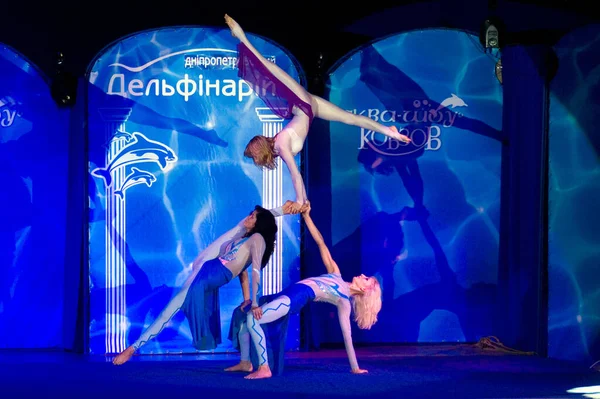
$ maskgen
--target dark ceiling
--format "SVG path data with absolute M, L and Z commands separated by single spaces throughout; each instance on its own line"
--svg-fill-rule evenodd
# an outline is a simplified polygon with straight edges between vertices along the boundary
M 222 16 L 226 13 L 232 15 L 246 31 L 268 37 L 288 49 L 304 66 L 313 63 L 319 53 L 331 53 L 334 58 L 386 32 L 394 33 L 411 24 L 417 18 L 409 12 L 405 14 L 396 12 L 396 18 L 382 27 L 375 22 L 372 29 L 365 29 L 360 33 L 348 33 L 348 27 L 370 15 L 376 14 L 384 17 L 392 10 L 401 6 L 414 7 L 426 3 L 435 4 L 438 11 L 434 19 L 423 22 L 433 26 L 452 26 L 454 21 L 472 13 L 471 22 L 461 22 L 459 28 L 467 28 L 470 23 L 475 30 L 485 15 L 510 5 L 536 4 L 570 13 L 584 23 L 597 18 L 599 14 L 590 5 L 594 1 L 564 0 L 529 0 L 525 1 L 479 0 L 430 1 L 404 0 L 389 1 L 373 0 L 358 1 L 354 6 L 351 2 L 315 1 L 290 1 L 190 0 L 150 1 L 104 0 L 95 2 L 75 1 L 28 1 L 8 0 L 0 8 L 2 19 L 0 26 L 0 42 L 8 45 L 22 53 L 51 76 L 56 52 L 62 50 L 71 71 L 79 75 L 84 73 L 88 64 L 102 48 L 123 36 L 139 31 L 163 26 L 190 25 L 225 27 Z M 534 14 L 531 18 L 540 18 Z

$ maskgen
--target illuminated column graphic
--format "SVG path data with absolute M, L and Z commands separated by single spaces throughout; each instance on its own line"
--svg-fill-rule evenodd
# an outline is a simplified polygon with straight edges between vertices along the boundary
M 106 224 L 105 247 L 106 308 L 105 317 L 105 345 L 106 353 L 118 353 L 125 349 L 126 339 L 126 273 L 125 252 L 126 228 L 126 211 L 125 200 L 114 195 L 114 191 L 118 190 L 125 178 L 126 169 L 122 167 L 111 172 L 112 183 L 109 187 L 105 187 L 105 210 Z M 127 143 L 123 138 L 115 139 L 109 142 L 117 131 L 125 131 L 125 123 L 131 112 L 131 108 L 107 108 L 98 110 L 105 123 L 105 138 L 107 143 L 106 164 L 107 166 Z
M 262 276 L 262 294 L 267 295 L 277 293 L 282 290 L 282 240 L 283 236 L 282 227 L 282 218 L 280 217 L 275 219 L 278 228 L 274 252 L 267 266 L 263 269 Z M 264 169 L 263 172 L 262 195 L 264 208 L 271 209 L 282 205 L 282 177 L 281 158 L 277 157 L 277 166 L 274 170 Z M 262 108 L 255 108 L 259 119 L 263 124 L 263 135 L 267 137 L 274 137 L 283 127 L 283 119 L 272 112 L 270 108 Z

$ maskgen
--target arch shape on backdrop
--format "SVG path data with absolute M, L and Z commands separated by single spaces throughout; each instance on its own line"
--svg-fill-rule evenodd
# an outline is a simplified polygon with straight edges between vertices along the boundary
M 370 131 L 337 123 L 326 124 L 330 132 L 331 204 L 331 240 L 334 256 L 346 280 L 360 273 L 377 276 L 383 288 L 383 307 L 377 324 L 369 331 L 353 330 L 357 342 L 472 342 L 492 333 L 498 272 L 502 101 L 502 88 L 495 75 L 497 56 L 484 51 L 476 35 L 449 29 L 428 29 L 395 34 L 363 46 L 348 54 L 329 70 L 327 93 L 329 100 L 346 110 L 373 118 L 386 125 L 394 124 L 414 141 L 405 145 Z M 341 342 L 341 336 L 333 327 L 320 338 L 323 342 Z M 327 315 L 315 318 L 317 323 L 329 323 Z
M 549 297 L 548 320 L 548 355 L 555 358 L 593 362 L 600 358 L 600 348 L 598 290 L 600 279 L 597 272 L 600 255 L 598 251 L 600 214 L 597 210 L 597 199 L 600 194 L 599 169 L 600 137 L 597 132 L 599 122 L 600 87 L 598 77 L 600 61 L 600 25 L 594 24 L 574 30 L 564 36 L 554 47 L 559 61 L 557 74 L 550 83 L 549 138 L 549 179 L 548 196 L 549 206 L 548 293 Z
M 258 204 L 270 209 L 279 206 L 288 198 L 293 198 L 293 187 L 282 166 L 273 171 L 262 171 L 243 157 L 244 148 L 251 137 L 258 134 L 273 135 L 288 122 L 275 116 L 236 73 L 237 42 L 227 29 L 196 27 L 171 27 L 137 33 L 119 40 L 103 50 L 89 66 L 87 92 L 90 219 L 89 223 L 90 349 L 91 353 L 117 353 L 135 341 L 139 335 L 156 317 L 191 271 L 191 263 L 202 249 L 245 217 Z M 278 219 L 279 230 L 275 252 L 262 277 L 262 294 L 275 293 L 297 279 L 300 249 L 298 215 Z M 141 348 L 140 353 L 196 352 L 191 343 L 189 325 L 180 311 L 159 335 Z M 259 36 L 249 35 L 258 50 L 303 84 L 304 76 L 294 58 L 278 45 Z M 233 309 L 243 301 L 239 283 L 236 279 L 220 289 L 222 330 L 227 331 Z M 225 335 L 216 352 L 229 352 L 233 348 Z M 290 333 L 287 347 L 298 348 L 298 334 Z M 136 146 L 144 147 L 143 156 L 134 158 Z
M 60 109 L 51 97 L 48 81 L 41 71 L 22 55 L 10 47 L 0 44 L 0 157 L 2 164 L 0 176 L 3 186 L 0 203 L 0 348 L 52 348 L 63 347 L 63 304 L 64 264 L 67 187 L 69 111 Z

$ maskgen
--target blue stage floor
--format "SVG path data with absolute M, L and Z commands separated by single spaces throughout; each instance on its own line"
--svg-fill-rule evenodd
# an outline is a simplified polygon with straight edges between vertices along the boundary
M 582 394 L 567 393 L 567 390 L 578 387 L 600 385 L 600 373 L 584 365 L 532 356 L 526 356 L 482 351 L 469 345 L 436 345 L 359 348 L 357 352 L 360 366 L 370 371 L 368 375 L 354 375 L 350 373 L 345 351 L 340 349 L 287 354 L 284 375 L 264 380 L 245 380 L 242 373 L 227 373 L 222 370 L 238 361 L 237 355 L 201 355 L 137 356 L 123 366 L 113 366 L 108 358 L 54 352 L 0 351 L 0 399 L 27 398 L 140 398 L 247 398 L 339 398 L 343 397 L 392 398 L 583 398 Z

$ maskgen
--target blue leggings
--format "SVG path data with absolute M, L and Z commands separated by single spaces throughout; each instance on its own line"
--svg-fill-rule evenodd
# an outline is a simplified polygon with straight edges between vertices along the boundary
M 179 291 L 169 302 L 156 319 L 140 336 L 132 345 L 136 351 L 143 345 L 158 335 L 177 312 L 181 309 L 190 287 L 199 270 L 199 269 L 193 272 L 183 285 Z
M 245 360 L 249 359 L 249 347 L 244 348 L 248 341 L 247 336 L 249 332 L 258 355 L 259 367 L 268 363 L 268 359 L 265 334 L 261 326 L 263 324 L 272 322 L 281 318 L 290 313 L 298 313 L 304 305 L 314 300 L 315 296 L 314 292 L 310 286 L 300 283 L 296 283 L 282 291 L 276 299 L 261 306 L 263 314 L 260 320 L 255 319 L 252 312 L 248 312 L 246 326 L 242 326 L 239 335 L 240 344 L 241 360 Z

